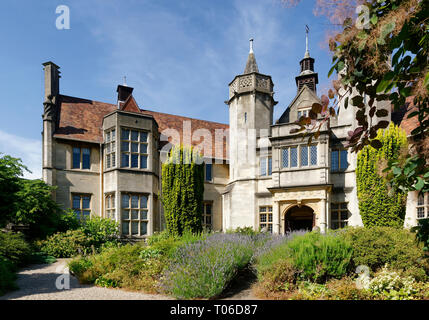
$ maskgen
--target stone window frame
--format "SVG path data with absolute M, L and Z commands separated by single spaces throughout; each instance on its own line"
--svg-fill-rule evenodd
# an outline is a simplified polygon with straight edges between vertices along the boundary
M 259 230 L 261 230 L 266 227 L 267 227 L 267 232 L 273 233 L 273 207 L 270 205 L 262 205 L 264 206 L 259 206 L 259 217 L 258 221 L 259 225 Z
M 202 219 L 203 217 L 202 224 L 203 228 L 208 230 L 212 230 L 213 226 L 213 201 L 204 201 L 203 204 L 203 214 Z M 208 214 L 207 210 L 208 206 L 210 208 L 210 212 Z
M 71 168 L 71 169 L 76 170 L 91 170 L 91 148 L 90 146 L 82 145 L 77 145 L 79 146 L 73 145 L 75 146 L 72 146 Z M 76 150 L 79 149 L 79 167 L 76 167 L 75 164 L 74 158 L 75 154 L 75 150 Z M 84 159 L 84 151 L 82 150 L 87 150 L 89 151 L 88 158 L 88 168 L 84 167 L 85 162 Z
M 260 156 L 259 159 L 259 175 L 265 177 L 273 176 L 272 175 L 272 156 L 270 155 L 266 155 L 264 156 Z M 262 165 L 262 160 L 264 160 L 264 165 Z M 262 170 L 263 168 L 264 170 L 264 171 Z
M 417 220 L 422 219 L 429 218 L 429 192 L 424 193 L 420 192 L 419 192 L 417 196 L 416 215 Z M 419 216 L 422 212 L 422 216 L 419 217 Z
M 116 168 L 117 161 L 116 160 L 116 146 L 117 148 L 116 139 L 116 127 L 107 130 L 105 130 L 105 140 L 104 144 L 105 156 L 105 168 L 107 169 Z
M 122 192 L 121 192 L 120 204 L 121 208 L 120 215 L 120 230 L 121 236 L 126 237 L 143 237 L 148 236 L 149 232 L 149 221 L 150 193 Z M 133 223 L 137 222 L 138 225 L 137 233 L 133 234 Z M 124 196 L 128 196 L 128 207 L 124 207 Z M 128 234 L 124 234 L 124 223 L 128 223 Z M 133 205 L 133 197 L 138 197 L 138 202 L 137 207 Z M 146 207 L 142 206 L 141 199 L 145 197 L 146 199 Z M 142 225 L 146 223 L 146 232 L 142 234 Z M 137 218 L 132 214 L 137 210 Z M 128 212 L 128 219 L 124 214 L 125 211 Z M 142 217 L 142 213 L 146 213 L 145 218 Z
M 307 108 L 303 109 L 298 109 L 297 112 L 297 119 L 299 120 L 301 117 L 302 116 L 308 117 L 309 115 L 309 111 L 310 113 L 311 108 Z
M 332 202 L 330 208 L 330 228 L 333 230 L 340 229 L 348 226 L 348 221 L 350 213 L 348 209 L 348 202 Z M 346 214 L 347 218 L 343 218 L 342 214 Z M 337 227 L 334 227 L 334 223 L 338 223 Z
M 116 193 L 114 192 L 108 192 L 110 193 L 105 193 L 105 218 L 108 218 L 116 221 Z
M 79 221 L 83 221 L 91 217 L 92 208 L 92 194 L 88 193 L 76 193 L 72 192 L 70 202 L 71 200 L 71 208 L 75 213 Z M 84 198 L 89 198 L 89 205 L 86 209 L 84 206 Z M 79 205 L 75 207 L 75 197 L 79 197 Z
M 281 168 L 284 169 L 307 168 L 312 167 L 317 167 L 319 162 L 319 156 L 318 143 L 313 143 L 309 145 L 307 144 L 301 144 L 281 147 L 280 150 Z M 307 148 L 307 163 L 305 166 L 302 162 L 302 151 L 304 147 Z M 291 149 L 296 147 L 296 166 L 291 166 L 292 162 L 292 154 Z M 316 147 L 316 163 L 314 164 L 312 163 L 311 150 L 312 147 Z M 284 155 L 287 151 L 287 157 L 286 159 L 287 165 L 285 165 L 285 160 Z
M 149 170 L 149 159 L 150 153 L 149 138 L 150 132 L 146 130 L 139 129 L 126 127 L 120 127 L 120 168 L 126 168 L 134 170 Z M 128 155 L 128 165 L 123 165 L 123 155 Z M 137 166 L 132 166 L 133 163 L 132 160 L 133 155 L 137 155 Z M 132 136 L 133 132 L 137 132 L 138 136 L 137 140 L 133 140 Z M 146 166 L 142 168 L 142 157 L 146 157 Z M 124 139 L 123 135 L 124 131 L 128 131 L 128 139 Z M 137 151 L 133 151 L 133 144 L 137 144 L 138 148 Z M 146 145 L 146 152 L 142 152 L 142 145 Z M 123 147 L 128 142 L 128 150 L 124 150 Z M 142 141 L 142 134 L 146 134 L 146 139 Z

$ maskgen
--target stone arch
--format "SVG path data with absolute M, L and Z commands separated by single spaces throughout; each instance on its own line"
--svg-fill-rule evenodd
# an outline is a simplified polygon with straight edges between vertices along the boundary
M 291 205 L 286 208 L 284 212 L 284 231 L 285 233 L 293 231 L 302 230 L 306 230 L 311 231 L 314 226 L 315 226 L 316 222 L 316 216 L 315 211 L 310 204 L 308 205 Z

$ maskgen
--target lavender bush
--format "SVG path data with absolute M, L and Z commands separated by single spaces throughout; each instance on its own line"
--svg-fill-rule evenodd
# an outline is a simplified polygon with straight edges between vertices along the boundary
M 255 243 L 250 236 L 237 234 L 213 234 L 205 240 L 185 245 L 177 250 L 173 257 L 173 262 L 163 277 L 162 285 L 164 290 L 178 298 L 212 298 L 220 295 L 227 285 L 234 277 L 238 271 L 244 268 L 249 264 L 254 252 Z

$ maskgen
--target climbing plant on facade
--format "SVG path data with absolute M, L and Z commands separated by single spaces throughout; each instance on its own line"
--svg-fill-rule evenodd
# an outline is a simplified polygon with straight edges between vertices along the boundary
M 203 201 L 204 185 L 204 167 L 201 156 L 193 147 L 181 146 L 177 145 L 172 148 L 166 160 L 162 165 L 162 201 L 164 208 L 164 212 L 166 223 L 166 228 L 171 235 L 181 235 L 184 231 L 196 232 L 200 232 L 202 228 Z
M 360 214 L 365 227 L 380 226 L 402 227 L 404 222 L 405 214 L 405 207 L 407 194 L 406 191 L 391 187 L 383 171 L 389 160 L 394 160 L 401 161 L 400 157 L 405 158 L 408 149 L 406 133 L 403 130 L 391 123 L 387 129 L 380 129 L 377 134 L 377 138 L 382 144 L 381 148 L 377 149 L 369 145 L 365 146 L 358 154 L 356 171 L 357 189 Z

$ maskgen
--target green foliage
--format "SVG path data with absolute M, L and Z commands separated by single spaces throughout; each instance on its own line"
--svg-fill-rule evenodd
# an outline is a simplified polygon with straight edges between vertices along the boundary
M 7 259 L 16 266 L 21 266 L 25 264 L 28 260 L 31 253 L 31 249 L 29 244 L 25 241 L 23 236 L 24 235 L 10 232 L 0 232 L 0 256 L 1 256 Z
M 78 229 L 79 230 L 69 230 L 64 233 L 57 233 L 40 242 L 40 251 L 46 254 L 53 256 L 57 258 L 67 258 L 72 257 L 79 254 L 89 253 L 91 249 L 91 239 L 82 230 Z
M 119 235 L 119 231 L 118 224 L 112 220 L 94 216 L 84 222 L 83 224 L 79 229 L 56 233 L 45 240 L 39 242 L 40 250 L 44 253 L 59 258 L 66 258 L 75 256 L 79 254 L 89 254 L 98 251 L 107 246 L 116 246 Z
M 184 231 L 197 232 L 202 232 L 203 195 L 204 189 L 204 168 L 201 157 L 197 151 L 191 147 L 178 146 L 174 146 L 171 150 L 167 160 L 162 165 L 162 183 L 163 195 L 162 200 L 166 221 L 166 226 L 169 233 L 173 235 L 181 235 Z
M 3 155 L 0 153 L 0 223 L 0 227 L 5 226 L 13 217 L 16 211 L 17 199 L 17 192 L 21 189 L 20 178 L 23 174 L 24 170 L 28 171 L 28 169 L 22 164 L 21 160 L 7 155 Z
M 16 276 L 14 272 L 14 266 L 12 262 L 5 258 L 0 255 L 0 296 L 4 294 L 9 291 L 17 289 L 17 287 L 15 283 Z
M 76 213 L 71 209 L 70 209 L 63 211 L 62 214 L 61 213 L 58 224 L 57 229 L 58 232 L 64 232 L 68 230 L 75 230 L 81 227 L 81 221 L 77 218 Z
M 425 219 L 419 219 L 418 221 L 418 225 L 412 228 L 411 230 L 416 233 L 416 237 L 417 241 L 423 245 L 423 249 L 424 251 L 429 253 L 429 218 Z
M 86 220 L 82 227 L 82 229 L 86 236 L 91 239 L 91 244 L 98 248 L 104 243 L 118 240 L 119 234 L 119 227 L 118 223 L 111 219 L 102 218 L 97 216 L 94 216 Z
M 405 206 L 407 193 L 398 189 L 391 188 L 389 191 L 388 182 L 381 174 L 382 169 L 381 165 L 386 161 L 398 158 L 402 150 L 407 150 L 407 139 L 404 131 L 391 123 L 388 129 L 379 131 L 376 138 L 382 143 L 382 147 L 378 149 L 368 146 L 364 148 L 358 153 L 356 173 L 356 180 L 360 214 L 365 227 L 380 226 L 402 227 L 404 223 L 405 213 Z
M 293 264 L 298 270 L 303 270 L 300 275 L 301 279 L 317 282 L 323 282 L 330 278 L 339 278 L 343 276 L 349 271 L 352 254 L 352 247 L 347 243 L 334 235 L 323 235 L 319 233 L 309 233 L 302 236 L 298 236 L 288 242 L 289 253 Z
M 204 239 L 209 235 L 205 233 L 197 233 L 185 232 L 180 236 L 172 236 L 165 229 L 165 231 L 153 235 L 147 239 L 147 244 L 151 247 L 160 251 L 164 255 L 168 257 L 172 257 L 177 249 L 178 248 L 183 245 L 196 242 Z
M 412 276 L 420 280 L 424 280 L 427 269 L 427 261 L 424 256 L 421 246 L 416 243 L 414 234 L 405 229 L 399 229 L 387 227 L 374 227 L 370 228 L 356 227 L 350 227 L 340 231 L 339 236 L 351 245 L 353 249 L 353 254 L 352 259 L 354 266 L 366 265 L 374 272 L 381 268 L 386 264 L 397 270 L 408 270 Z
M 256 269 L 258 274 L 258 278 L 262 279 L 267 274 L 271 273 L 279 261 L 289 260 L 296 271 L 299 280 L 309 280 L 315 282 L 323 282 L 331 278 L 339 278 L 343 276 L 350 270 L 352 254 L 352 249 L 350 245 L 340 238 L 334 235 L 324 235 L 312 232 L 304 235 L 294 237 L 289 241 L 281 244 L 259 257 L 256 262 Z
M 114 247 L 105 249 L 98 254 L 85 257 L 79 257 L 72 260 L 69 264 L 70 271 L 77 276 L 81 283 L 95 284 L 100 286 L 109 287 L 117 287 L 135 290 L 143 290 L 147 292 L 157 292 L 157 288 L 158 281 L 166 265 L 166 261 L 163 254 L 159 250 L 148 247 L 141 244 L 126 244 L 128 245 Z

